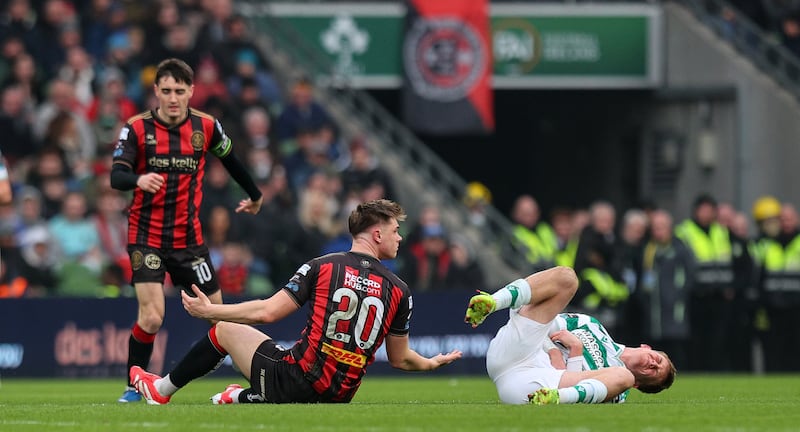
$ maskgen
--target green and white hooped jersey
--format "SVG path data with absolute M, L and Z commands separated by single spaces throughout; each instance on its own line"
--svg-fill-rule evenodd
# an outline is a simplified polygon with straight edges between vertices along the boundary
M 583 345 L 583 370 L 593 370 L 616 366 L 625 366 L 620 358 L 625 346 L 615 343 L 603 325 L 595 318 L 586 314 L 572 313 L 563 313 L 558 315 L 553 322 L 551 332 L 566 329 L 579 338 Z M 612 402 L 624 402 L 629 392 L 625 391 Z

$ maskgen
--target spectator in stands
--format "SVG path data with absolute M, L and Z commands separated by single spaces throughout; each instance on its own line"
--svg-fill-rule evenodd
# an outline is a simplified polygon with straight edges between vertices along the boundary
M 53 217 L 49 222 L 49 229 L 55 241 L 66 260 L 78 263 L 99 274 L 102 261 L 101 246 L 98 232 L 93 222 L 89 217 L 86 199 L 82 193 L 73 191 L 67 193 L 64 199 L 61 212 Z
M 62 202 L 72 181 L 71 173 L 61 148 L 50 146 L 40 150 L 35 159 L 32 167 L 26 178 L 26 183 L 36 188 L 42 192 L 43 200 L 43 215 L 45 219 L 49 219 L 60 211 Z
M 800 367 L 794 359 L 800 354 L 800 337 L 795 330 L 795 325 L 800 308 L 800 247 L 800 237 L 787 235 L 782 232 L 781 219 L 783 212 L 780 201 L 771 196 L 763 196 L 754 203 L 752 213 L 759 230 L 754 248 L 756 260 L 760 269 L 757 279 L 761 303 L 769 321 L 762 338 L 766 371 L 771 372 L 799 371 Z
M 189 24 L 182 20 L 168 28 L 163 42 L 161 58 L 178 58 L 184 61 L 194 69 L 198 67 L 201 57 L 201 49 L 196 46 L 194 36 Z
M 19 242 L 20 250 L 19 272 L 28 282 L 28 295 L 37 297 L 51 295 L 58 295 L 58 288 L 59 282 L 58 273 L 63 261 L 61 254 L 51 234 L 47 225 L 36 225 L 25 231 Z
M 10 35 L 5 38 L 0 37 L 0 84 L 4 87 L 8 85 L 6 80 L 11 76 L 13 65 L 17 57 L 23 54 L 27 54 L 25 46 L 22 40 L 18 36 Z
M 30 0 L 11 0 L 7 2 L 0 16 L 0 41 L 17 40 L 22 43 L 24 50 L 34 55 L 40 55 L 42 39 L 40 37 L 37 26 L 38 15 L 32 7 Z M 5 42 L 3 55 L 6 55 Z
M 127 251 L 127 234 L 128 225 L 125 211 L 127 204 L 126 198 L 118 191 L 109 188 L 101 192 L 97 198 L 96 205 L 96 212 L 91 218 L 94 224 L 94 228 L 98 234 L 100 250 L 104 259 L 104 265 L 113 264 L 120 268 L 126 280 L 130 280 L 131 272 L 130 262 Z
M 537 201 L 530 195 L 525 194 L 518 197 L 514 203 L 511 216 L 515 226 L 511 234 L 510 245 L 514 251 L 524 254 L 534 272 L 540 270 L 551 267 L 554 262 L 557 245 L 556 236 L 549 224 L 541 218 L 541 212 Z
M 452 259 L 449 246 L 449 242 L 444 227 L 440 224 L 435 225 L 428 225 L 422 228 L 419 241 L 409 245 L 406 249 L 407 254 L 402 260 L 401 276 L 408 284 L 412 290 L 418 292 L 444 289 L 446 285 L 446 279 L 451 266 Z
M 227 88 L 221 78 L 217 62 L 211 56 L 206 56 L 200 62 L 196 71 L 196 79 L 194 83 L 194 92 L 191 102 L 191 106 L 198 109 L 205 110 L 205 106 L 208 99 L 213 97 L 220 101 L 225 102 L 229 101 L 229 93 Z
M 252 149 L 264 150 L 272 153 L 276 151 L 272 145 L 271 134 L 271 120 L 268 111 L 264 108 L 260 106 L 254 106 L 245 110 L 242 117 L 243 129 L 243 135 L 242 140 L 247 148 Z M 268 169 L 266 173 L 263 166 L 259 177 L 264 178 L 269 174 Z
M 257 215 L 245 218 L 240 215 L 234 215 L 235 224 L 240 227 L 239 232 L 242 236 L 237 240 L 248 246 L 254 256 L 251 265 L 251 275 L 257 275 L 268 278 L 270 285 L 279 286 L 285 282 L 284 275 L 296 268 L 296 258 L 292 252 L 293 239 L 300 237 L 301 229 L 298 222 L 293 198 L 289 190 L 284 167 L 280 165 L 273 165 L 268 178 L 259 182 L 264 201 L 261 212 Z
M 231 221 L 231 212 L 227 207 L 219 206 L 215 206 L 210 209 L 205 225 L 203 225 L 205 242 L 208 247 L 212 263 L 216 269 L 222 261 L 222 252 L 224 248 L 230 241 L 236 237 Z
M 220 261 L 216 266 L 218 282 L 221 290 L 225 295 L 242 296 L 248 293 L 249 270 L 252 259 L 250 251 L 244 244 L 236 242 L 227 242 L 222 247 L 220 253 Z
M 203 201 L 200 208 L 200 216 L 201 220 L 205 221 L 209 219 L 213 208 L 218 207 L 229 209 L 235 208 L 239 200 L 239 195 L 234 190 L 230 175 L 221 162 L 216 158 L 208 158 L 206 161 L 206 175 L 202 186 L 203 192 Z
M 291 86 L 290 99 L 282 111 L 276 123 L 277 138 L 282 141 L 297 138 L 300 129 L 313 130 L 318 130 L 324 124 L 333 125 L 333 122 L 324 107 L 314 100 L 313 87 L 311 81 L 305 78 L 300 78 Z
M 199 37 L 197 37 L 199 46 L 208 47 L 214 47 L 225 41 L 228 36 L 226 27 L 228 22 L 233 16 L 233 0 L 219 0 L 212 2 L 206 2 L 202 5 L 204 14 L 203 20 L 204 22 L 197 31 Z
M 232 77 L 235 73 L 235 69 L 237 56 L 242 52 L 249 52 L 254 54 L 256 59 L 256 68 L 268 73 L 271 72 L 267 59 L 262 55 L 261 51 L 254 42 L 245 17 L 241 15 L 232 15 L 225 20 L 225 38 L 214 45 L 212 50 L 214 58 L 218 59 L 221 69 L 221 73 L 224 78 Z
M 19 298 L 27 295 L 28 285 L 28 281 L 17 272 L 15 266 L 10 266 L 8 262 L 12 255 L 7 252 L 9 251 L 4 251 L 4 255 L 0 255 L 0 299 L 15 298 Z
M 17 218 L 14 227 L 14 231 L 18 244 L 22 244 L 22 239 L 25 235 L 27 231 L 35 227 L 48 225 L 46 221 L 43 217 L 41 193 L 34 186 L 24 185 L 15 193 L 16 211 Z
M 43 67 L 47 78 L 56 76 L 58 69 L 65 61 L 66 49 L 75 44 L 74 35 L 64 34 L 78 31 L 76 11 L 67 0 L 45 0 L 41 8 L 41 19 L 37 21 L 36 28 L 42 42 L 37 53 L 33 54 L 37 56 L 37 62 Z
M 33 126 L 34 137 L 43 141 L 52 120 L 60 113 L 66 113 L 72 118 L 83 157 L 93 157 L 97 146 L 93 132 L 89 123 L 85 116 L 85 112 L 76 98 L 74 87 L 70 82 L 57 78 L 50 82 L 49 86 L 48 99 L 38 107 L 35 116 Z
M 649 220 L 644 210 L 637 208 L 633 208 L 626 211 L 623 217 L 621 236 L 621 240 L 616 256 L 621 273 L 621 278 L 627 287 L 629 294 L 638 291 L 641 281 L 641 257 L 649 226 Z M 616 334 L 620 341 L 631 344 L 639 341 L 644 340 L 641 330 L 642 312 L 641 308 L 633 302 L 625 301 L 618 310 L 620 324 L 617 328 L 621 331 Z
M 87 2 L 80 12 L 80 23 L 81 33 L 84 38 L 84 46 L 88 54 L 94 59 L 105 59 L 107 52 L 107 40 L 127 22 L 127 16 L 124 8 L 117 0 L 103 0 L 101 1 L 93 1 Z
M 691 217 L 675 227 L 675 233 L 692 251 L 696 268 L 690 296 L 689 309 L 694 317 L 703 317 L 693 320 L 691 346 L 689 354 L 692 369 L 708 371 L 714 370 L 719 371 L 729 370 L 731 366 L 730 358 L 727 354 L 727 336 L 732 326 L 732 314 L 736 292 L 733 285 L 734 277 L 732 263 L 731 243 L 728 230 L 717 222 L 717 202 L 711 195 L 701 194 L 694 199 Z
M 780 219 L 782 236 L 786 239 L 793 239 L 799 235 L 800 235 L 800 219 L 796 208 L 791 202 L 783 202 L 781 205 L 781 210 Z
M 329 154 L 329 144 L 319 139 L 317 135 L 317 130 L 303 127 L 298 132 L 296 139 L 297 149 L 284 159 L 284 165 L 289 176 L 290 186 L 297 194 L 306 184 L 314 172 L 325 170 L 331 166 L 331 162 Z
M 17 86 L 24 92 L 26 101 L 29 101 L 31 110 L 35 104 L 42 103 L 43 97 L 43 77 L 38 71 L 37 66 L 33 57 L 27 53 L 23 52 L 14 57 L 11 64 L 11 68 L 8 75 L 2 83 L 2 88 L 13 86 Z
M 115 125 L 119 122 L 124 122 L 139 112 L 139 109 L 135 102 L 127 96 L 126 85 L 126 80 L 123 72 L 115 67 L 106 67 L 98 77 L 98 82 L 99 86 L 98 91 L 88 106 L 87 113 L 87 119 L 91 122 L 97 122 L 100 118 L 100 105 L 104 102 L 109 102 L 117 107 L 114 120 Z M 102 144 L 108 144 L 113 141 L 103 141 Z
M 574 305 L 579 307 L 596 317 L 614 334 L 618 333 L 620 311 L 629 294 L 628 288 L 623 281 L 618 256 L 620 241 L 615 233 L 616 211 L 612 204 L 606 201 L 597 201 L 590 206 L 590 222 L 581 233 L 576 254 L 574 269 L 580 280 L 579 290 L 572 300 Z
M 641 279 L 640 288 L 633 295 L 630 301 L 641 308 L 643 318 L 640 323 L 643 337 L 653 341 L 654 346 L 662 347 L 669 352 L 676 367 L 688 367 L 688 352 L 687 348 L 691 331 L 690 313 L 688 309 L 689 295 L 691 289 L 693 266 L 691 251 L 678 239 L 673 234 L 672 216 L 664 210 L 657 210 L 652 213 L 649 239 L 641 251 Z
M 314 187 L 311 181 L 309 185 L 300 195 L 298 205 L 298 219 L 302 228 L 302 236 L 295 246 L 300 254 L 307 256 L 320 254 L 325 244 L 337 235 L 344 227 L 336 223 L 336 217 L 338 206 L 336 200 L 318 187 Z
M 578 246 L 580 230 L 573 229 L 573 225 L 574 213 L 569 209 L 565 207 L 555 207 L 550 214 L 550 221 L 557 240 L 557 248 L 555 254 L 555 264 L 563 266 L 573 267 Z
M 61 79 L 71 83 L 75 92 L 75 97 L 78 104 L 85 109 L 89 107 L 95 96 L 94 92 L 95 70 L 92 60 L 82 46 L 74 46 L 67 49 L 66 59 L 62 66 L 59 68 L 57 76 Z
M 483 271 L 480 265 L 475 247 L 469 239 L 461 235 L 452 235 L 449 244 L 449 250 L 451 259 L 451 263 L 449 268 L 442 288 L 454 290 L 458 290 L 481 291 L 486 289 L 486 282 Z
M 234 60 L 235 68 L 232 74 L 225 79 L 226 85 L 230 94 L 241 94 L 244 82 L 255 83 L 258 89 L 259 96 L 263 102 L 267 107 L 280 106 L 282 98 L 279 87 L 272 76 L 265 70 L 259 67 L 258 60 L 257 51 L 250 49 L 240 49 L 237 54 Z
M 144 56 L 141 47 L 137 47 L 134 42 L 138 39 L 145 39 L 139 26 L 133 26 L 126 31 L 119 31 L 113 34 L 107 41 L 107 55 L 102 58 L 101 69 L 114 69 L 120 71 L 124 77 L 124 85 L 126 96 L 140 107 L 144 106 L 144 93 L 151 94 L 152 82 L 142 83 L 142 76 L 144 65 Z
M 164 42 L 169 30 L 173 27 L 179 24 L 182 18 L 180 10 L 175 0 L 167 0 L 157 3 L 149 12 L 153 15 L 145 19 L 144 33 L 146 36 L 145 45 L 149 48 L 147 54 L 144 59 L 144 64 L 155 65 L 162 59 L 166 49 Z
M 33 156 L 39 148 L 38 142 L 34 140 L 32 130 L 32 113 L 29 109 L 30 101 L 21 86 L 13 85 L 3 88 L 0 98 L 0 134 L 3 138 L 3 154 L 6 158 L 9 166 L 13 166 L 20 159 Z
M 372 151 L 366 142 L 364 137 L 357 137 L 351 141 L 349 153 L 350 153 L 350 163 L 342 173 L 342 179 L 344 191 L 346 193 L 354 192 L 359 193 L 375 183 L 380 184 L 385 194 L 384 198 L 393 199 L 395 196 L 394 188 L 389 173 L 381 167 L 378 159 L 374 156 Z
M 91 163 L 96 155 L 96 148 L 92 146 L 95 141 L 89 143 L 82 141 L 82 137 L 79 130 L 79 126 L 75 116 L 68 112 L 62 111 L 56 114 L 50 121 L 45 132 L 43 139 L 44 146 L 49 147 L 57 147 L 62 151 L 72 176 L 77 180 L 83 180 L 91 175 Z M 92 137 L 94 140 L 94 133 Z
M 474 181 L 467 184 L 463 199 L 464 204 L 468 212 L 468 221 L 470 225 L 477 227 L 483 227 L 486 223 L 486 214 L 487 210 L 491 205 L 492 195 L 488 188 L 481 182 Z

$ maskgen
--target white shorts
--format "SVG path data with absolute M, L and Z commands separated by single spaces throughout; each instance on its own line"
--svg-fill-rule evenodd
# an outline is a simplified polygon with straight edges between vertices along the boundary
M 528 404 L 527 395 L 541 388 L 557 388 L 564 370 L 553 369 L 549 357 L 543 348 L 545 342 L 549 340 L 551 323 L 543 324 L 519 315 L 518 310 L 512 308 L 509 312 L 509 320 L 497 333 L 490 343 L 486 358 L 488 374 L 495 384 L 501 401 L 508 404 Z

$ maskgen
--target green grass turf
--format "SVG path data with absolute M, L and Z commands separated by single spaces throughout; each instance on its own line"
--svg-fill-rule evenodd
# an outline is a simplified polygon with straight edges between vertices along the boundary
M 554 432 L 573 431 L 800 431 L 800 375 L 788 375 L 759 377 L 746 375 L 683 375 L 679 376 L 672 389 L 657 395 L 646 395 L 633 391 L 626 404 L 618 405 L 505 406 L 498 402 L 492 383 L 487 378 L 475 377 L 439 378 L 413 374 L 402 378 L 367 377 L 354 401 L 348 405 L 244 405 L 212 406 L 208 400 L 210 395 L 221 390 L 231 379 L 207 378 L 193 382 L 173 397 L 172 403 L 165 406 L 149 406 L 143 403 L 119 404 L 114 401 L 122 391 L 119 380 L 70 379 L 58 380 L 3 379 L 0 383 L 0 431 L 194 431 L 412 431 L 520 431 L 545 430 Z

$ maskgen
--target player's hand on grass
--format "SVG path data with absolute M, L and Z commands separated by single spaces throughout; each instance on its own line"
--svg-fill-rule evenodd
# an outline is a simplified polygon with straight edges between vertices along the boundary
M 258 199 L 259 200 L 253 201 L 249 198 L 247 199 L 241 200 L 238 206 L 235 210 L 236 213 L 245 212 L 245 213 L 256 214 L 259 212 L 263 202 L 263 196 Z
M 209 307 L 212 303 L 204 293 L 199 288 L 196 284 L 192 284 L 191 288 L 196 297 L 191 297 L 185 290 L 181 290 L 182 303 L 185 309 L 191 316 L 199 318 L 206 318 L 205 314 L 208 312 Z
M 160 174 L 151 172 L 139 176 L 136 183 L 139 188 L 146 192 L 150 193 L 154 193 L 158 192 L 163 185 L 165 181 L 163 177 Z

